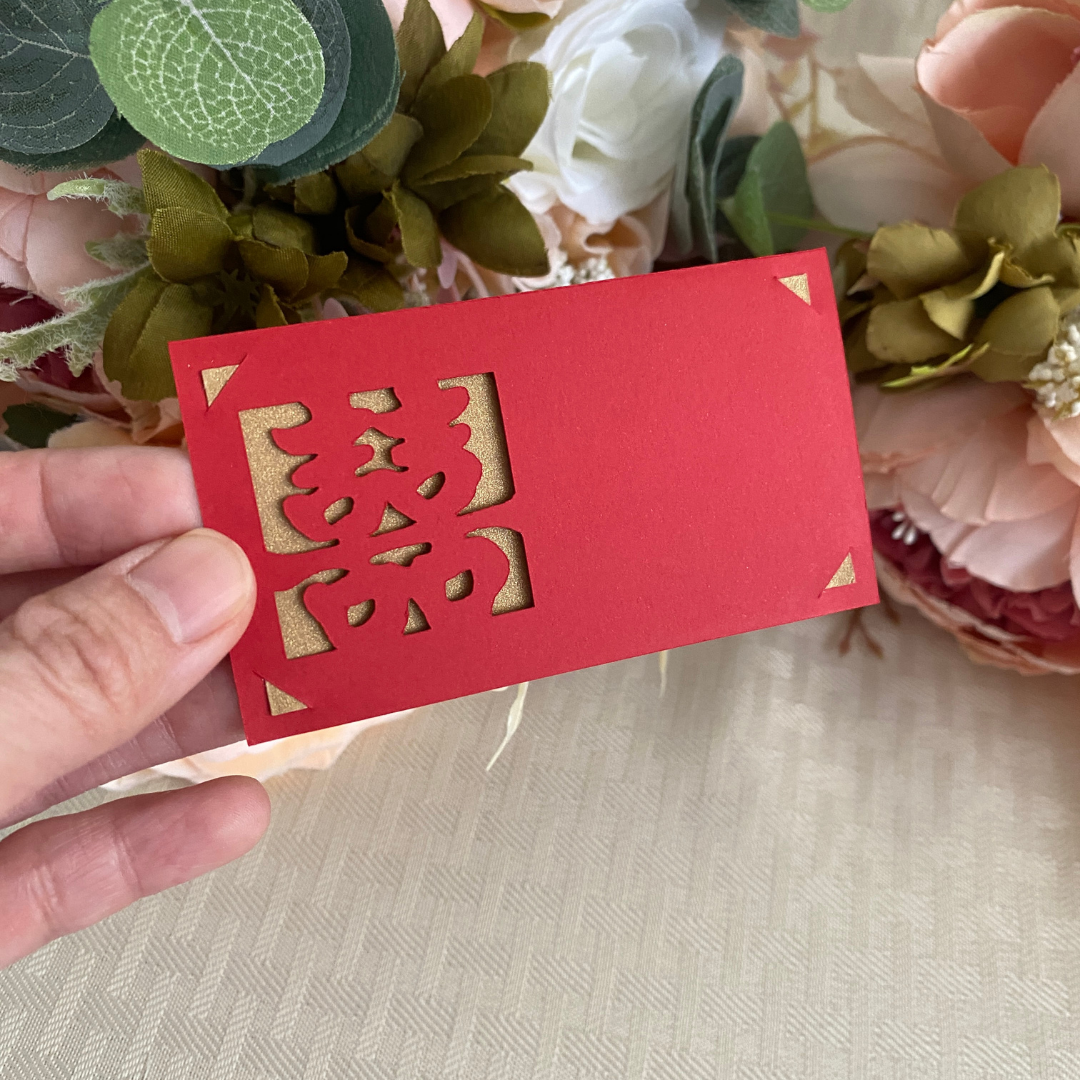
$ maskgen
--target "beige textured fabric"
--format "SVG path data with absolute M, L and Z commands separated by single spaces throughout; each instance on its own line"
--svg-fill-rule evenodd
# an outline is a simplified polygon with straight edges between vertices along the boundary
M 674 652 L 662 701 L 656 658 L 646 658 L 532 684 L 522 729 L 489 775 L 483 767 L 503 734 L 508 692 L 438 706 L 360 736 L 329 774 L 295 774 L 269 782 L 276 811 L 270 837 L 242 863 L 133 908 L 0 974 L 0 1075 L 7 1080 L 437 1078 L 441 1080 L 731 1078 L 758 1080 L 1064 1079 L 1080 1075 L 1080 708 L 1076 681 L 1036 680 L 972 667 L 950 638 L 909 612 L 898 631 L 877 612 L 869 620 L 887 650 L 882 662 L 857 646 L 847 659 L 837 655 L 842 616 Z

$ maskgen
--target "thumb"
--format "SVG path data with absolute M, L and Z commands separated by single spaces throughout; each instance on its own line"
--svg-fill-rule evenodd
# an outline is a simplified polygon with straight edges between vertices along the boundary
M 244 553 L 231 540 L 208 529 L 197 529 L 172 540 L 144 546 L 69 583 L 30 599 L 0 624 L 0 816 L 48 782 L 128 740 L 192 688 L 214 667 L 242 634 L 253 611 L 256 584 Z

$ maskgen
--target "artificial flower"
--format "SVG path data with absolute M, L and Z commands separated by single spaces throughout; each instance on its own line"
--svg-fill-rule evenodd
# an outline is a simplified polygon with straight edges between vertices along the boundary
M 670 183 L 677 162 L 685 155 L 690 109 L 700 87 L 722 53 L 722 26 L 712 23 L 703 9 L 692 14 L 684 0 L 592 0 L 561 16 L 540 47 L 528 57 L 550 69 L 552 84 L 552 105 L 524 156 L 534 163 L 534 172 L 519 174 L 510 182 L 527 207 L 534 212 L 545 212 L 558 202 L 593 223 L 609 223 L 652 202 Z M 521 49 L 532 48 L 523 36 Z
M 445 44 L 447 48 L 461 36 L 476 10 L 470 0 L 430 0 L 430 5 L 442 27 Z M 390 18 L 391 23 L 396 33 L 400 26 L 408 0 L 383 0 L 383 4 Z

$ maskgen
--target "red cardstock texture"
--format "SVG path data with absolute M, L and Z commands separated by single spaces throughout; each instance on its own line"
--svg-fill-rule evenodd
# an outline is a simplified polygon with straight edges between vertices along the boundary
M 254 743 L 657 651 L 874 603 L 877 592 L 847 377 L 827 255 L 817 250 L 495 298 L 178 342 L 171 347 L 175 374 L 205 524 L 234 538 L 248 552 L 259 585 L 255 616 L 231 655 L 247 736 Z

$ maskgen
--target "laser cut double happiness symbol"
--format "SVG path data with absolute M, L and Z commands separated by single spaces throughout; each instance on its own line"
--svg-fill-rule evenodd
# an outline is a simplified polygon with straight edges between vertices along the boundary
M 492 617 L 532 607 L 533 599 L 524 539 L 517 530 L 491 523 L 470 529 L 470 516 L 511 501 L 515 488 L 495 379 L 491 372 L 439 380 L 421 400 L 400 400 L 392 386 L 343 395 L 340 409 L 313 414 L 301 401 L 248 409 L 238 413 L 265 547 L 273 555 L 305 555 L 325 549 L 325 566 L 274 594 L 284 653 L 290 661 L 336 649 L 335 640 L 357 632 L 415 634 L 432 629 L 442 605 L 459 603 L 475 595 L 479 576 L 486 582 Z M 303 708 L 304 704 L 267 683 L 268 702 L 273 716 Z M 207 399 L 210 403 L 233 372 L 213 368 L 202 373 Z M 340 441 L 346 431 L 356 454 L 325 453 L 325 448 Z

